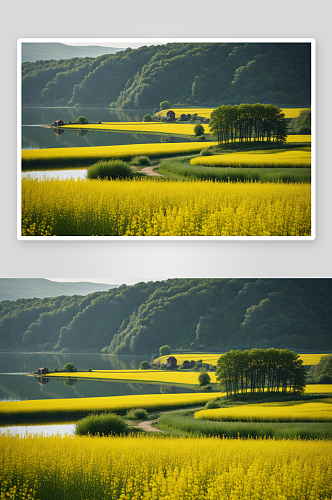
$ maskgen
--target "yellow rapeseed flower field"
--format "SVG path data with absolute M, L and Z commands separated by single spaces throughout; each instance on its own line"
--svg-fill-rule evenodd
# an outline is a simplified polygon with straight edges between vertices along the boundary
M 292 168 L 297 167 L 311 167 L 311 151 L 290 151 L 284 151 L 272 153 L 254 152 L 244 152 L 219 155 L 203 156 L 190 159 L 190 165 L 198 165 L 220 167 L 235 167 L 239 168 L 244 167 L 260 167 L 264 168 L 273 167 L 288 167 Z
M 211 112 L 216 108 L 168 108 L 170 109 L 163 110 L 157 113 L 157 115 L 162 116 L 166 116 L 168 110 L 173 110 L 176 118 L 177 119 L 183 114 L 195 114 L 195 113 L 199 116 L 206 118 L 210 118 Z M 285 114 L 285 118 L 295 118 L 299 115 L 301 111 L 308 108 L 282 108 L 282 112 Z
M 172 356 L 176 357 L 178 364 L 182 364 L 186 360 L 190 361 L 193 360 L 197 361 L 201 359 L 204 363 L 208 363 L 213 365 L 217 365 L 218 360 L 223 353 L 218 354 L 192 353 L 183 353 L 179 354 L 174 352 L 173 354 L 162 356 L 154 360 L 154 363 L 165 363 L 168 357 Z M 321 358 L 325 354 L 300 354 L 300 359 L 302 359 L 304 365 L 313 365 L 318 364 Z
M 1 469 L 1 500 L 87 500 L 180 500 L 184 499 L 193 500 L 330 500 L 332 493 L 331 456 L 332 446 L 331 441 L 292 441 L 288 440 L 197 438 L 186 439 L 150 436 L 108 437 L 100 438 L 64 436 L 54 436 L 48 437 L 27 435 L 23 438 L 8 435 L 0 437 L 0 445 L 2 450 Z
M 22 236 L 92 236 L 309 236 L 311 232 L 311 185 L 302 183 L 294 184 L 270 183 L 242 183 L 203 181 L 179 182 L 167 180 L 158 181 L 153 179 L 104 181 L 100 180 L 88 180 L 30 179 L 22 179 Z
M 264 403 L 207 410 L 202 410 L 195 413 L 195 418 L 199 420 L 228 421 L 263 422 L 332 422 L 332 399 L 328 399 L 319 402 L 313 401 L 307 402 L 299 401 L 275 403 Z
M 155 134 L 185 135 L 194 136 L 194 124 L 181 124 L 175 123 L 153 122 L 103 122 L 100 124 L 82 124 L 77 125 L 73 124 L 69 125 L 64 125 L 62 128 L 103 130 L 125 132 Z
M 53 373 L 49 376 L 56 377 L 62 377 L 67 376 L 75 378 L 82 378 L 124 380 L 130 380 L 146 382 L 175 384 L 194 385 L 198 386 L 198 380 L 199 372 L 193 372 L 171 371 L 157 370 L 94 370 L 90 372 L 74 372 L 66 374 L 62 373 Z M 215 374 L 211 373 L 210 375 L 212 383 L 216 383 Z
M 45 161 L 54 160 L 54 162 L 70 162 L 71 159 L 79 159 L 88 165 L 95 161 L 100 160 L 116 158 L 130 158 L 141 155 L 146 155 L 150 157 L 154 157 L 174 155 L 184 153 L 199 153 L 203 148 L 217 144 L 214 142 L 188 142 L 184 143 L 163 143 L 141 144 L 135 144 L 112 146 L 78 147 L 62 148 L 55 148 L 27 150 L 22 150 L 22 160 L 28 164 L 29 161 Z
M 129 409 L 140 407 L 149 410 L 160 410 L 177 407 L 182 407 L 204 404 L 211 399 L 223 395 L 219 392 L 214 393 L 190 393 L 168 394 L 148 394 L 106 397 L 84 398 L 52 399 L 47 401 L 43 400 L 9 401 L 4 402 L 0 401 L 0 420 L 7 420 L 13 416 L 25 418 L 42 416 L 45 415 L 54 417 L 64 415 L 71 417 L 80 414 L 97 413 L 107 411 L 119 413 L 124 413 Z

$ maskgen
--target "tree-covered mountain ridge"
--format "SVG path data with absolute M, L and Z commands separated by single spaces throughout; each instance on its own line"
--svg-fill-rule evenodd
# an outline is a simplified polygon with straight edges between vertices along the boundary
M 107 54 L 94 58 L 90 57 L 30 62 L 22 63 L 22 106 L 107 106 L 130 109 L 137 108 L 159 108 L 160 101 L 167 100 L 173 105 L 212 105 L 250 103 L 260 102 L 281 105 L 310 105 L 311 85 L 311 56 L 309 43 L 170 43 L 163 45 L 144 46 L 137 49 L 128 49 L 112 54 Z
M 113 354 L 157 354 L 161 345 L 170 344 L 172 351 L 181 350 L 218 351 L 231 349 L 278 348 L 328 350 L 332 349 L 332 311 L 331 307 L 332 279 L 170 279 L 165 281 L 141 283 L 131 286 L 124 285 L 104 292 L 96 292 L 86 296 L 66 296 L 38 299 L 24 299 L 0 302 L 0 351 L 10 351 L 103 352 Z

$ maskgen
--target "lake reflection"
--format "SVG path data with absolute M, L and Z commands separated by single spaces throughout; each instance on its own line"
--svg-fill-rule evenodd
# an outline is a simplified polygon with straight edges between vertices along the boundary
M 60 369 L 68 362 L 72 362 L 78 369 L 137 369 L 146 356 L 120 356 L 88 354 L 25 353 L 0 353 L 0 364 L 1 368 L 0 379 L 0 400 L 4 401 L 50 399 L 117 396 L 128 395 L 195 392 L 191 389 L 176 386 L 127 382 L 93 380 L 49 378 L 45 377 L 41 379 L 26 376 L 26 374 L 36 370 L 41 366 L 45 366 L 52 370 L 56 367 Z

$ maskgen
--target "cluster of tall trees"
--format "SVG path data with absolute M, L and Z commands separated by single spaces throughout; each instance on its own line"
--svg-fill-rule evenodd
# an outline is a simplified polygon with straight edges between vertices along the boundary
M 221 387 L 226 390 L 227 396 L 250 393 L 254 394 L 266 392 L 284 392 L 303 393 L 305 389 L 306 371 L 301 360 L 299 355 L 294 352 L 287 349 L 253 349 L 250 351 L 232 350 L 223 355 L 219 358 L 216 373 L 216 377 Z
M 172 279 L 158 282 L 138 283 L 132 286 L 122 286 L 84 296 L 79 295 L 0 301 L 0 350 L 9 350 L 77 352 L 102 352 L 110 354 L 131 354 L 158 355 L 159 347 L 168 344 L 174 349 L 222 352 L 229 349 L 276 348 L 328 350 L 332 349 L 332 311 L 330 306 L 332 297 L 332 279 L 202 279 Z
M 223 105 L 217 108 L 211 113 L 210 126 L 210 130 L 212 134 L 217 140 L 219 144 L 233 143 L 237 141 L 241 142 L 260 141 L 286 142 L 288 124 L 284 114 L 280 108 L 271 104 L 267 105 L 256 103 L 257 104 Z
M 95 106 L 99 105 L 130 109 L 141 108 L 155 108 L 164 100 L 170 101 L 172 106 L 176 104 L 189 105 L 209 105 L 214 106 L 223 103 L 239 104 L 243 102 L 253 103 L 258 102 L 285 105 L 310 105 L 311 74 L 310 43 L 169 43 L 167 44 L 129 49 L 113 54 L 107 54 L 94 58 L 90 57 L 30 62 L 22 63 L 22 94 L 24 106 L 42 105 L 63 106 Z

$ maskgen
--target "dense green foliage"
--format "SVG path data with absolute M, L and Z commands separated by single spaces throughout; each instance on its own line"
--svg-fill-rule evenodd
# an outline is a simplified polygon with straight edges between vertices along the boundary
M 63 371 L 71 372 L 76 371 L 77 371 L 77 370 L 73 363 L 66 363 L 63 367 Z
M 191 412 L 173 412 L 162 415 L 158 421 L 158 428 L 162 429 L 172 434 L 188 436 L 198 436 L 202 435 L 211 436 L 226 436 L 236 438 L 240 437 L 244 438 L 253 437 L 273 437 L 279 439 L 297 438 L 306 439 L 332 439 L 332 428 L 330 423 L 303 423 L 299 422 L 295 423 L 249 422 L 219 422 L 204 420 L 196 420 Z
M 316 365 L 313 365 L 308 372 L 308 376 L 307 383 L 314 383 L 323 384 L 332 383 L 332 353 L 321 358 L 320 362 Z
M 88 120 L 83 116 L 79 116 L 76 121 L 77 124 L 87 124 L 88 122 Z
M 210 375 L 207 372 L 203 371 L 199 374 L 198 381 L 200 386 L 204 386 L 210 383 L 211 381 Z
M 150 365 L 149 365 L 148 361 L 143 361 L 142 363 L 141 361 L 140 368 L 140 369 L 144 370 L 149 368 Z
M 287 121 L 284 114 L 280 108 L 271 104 L 267 105 L 257 104 L 242 104 L 238 106 L 223 105 L 212 111 L 209 125 L 211 134 L 219 144 L 225 144 L 238 142 L 250 143 L 252 140 L 282 143 L 286 142 L 288 125 Z
M 294 118 L 290 121 L 289 128 L 289 133 L 292 134 L 311 134 L 311 109 L 307 109 L 301 111 L 298 117 Z
M 148 418 L 148 412 L 143 408 L 135 408 L 137 409 L 133 409 L 129 410 L 125 416 L 126 419 L 133 420 L 143 420 Z
M 310 105 L 310 84 L 311 76 L 310 43 L 169 43 L 164 45 L 146 46 L 92 58 L 81 58 L 28 62 L 22 64 L 22 97 L 24 106 L 38 105 L 59 106 L 98 105 L 125 108 L 154 108 L 167 99 L 172 105 L 176 104 L 195 105 L 199 104 L 212 105 L 226 104 L 255 103 L 255 102 L 291 105 Z
M 205 131 L 203 126 L 200 124 L 196 124 L 194 128 L 194 132 L 195 136 L 202 136 L 200 135 L 204 134 L 204 130 Z
M 136 166 L 146 166 L 150 165 L 150 161 L 149 157 L 145 156 L 138 156 L 132 159 L 131 164 L 135 165 Z
M 133 177 L 133 172 L 130 166 L 125 162 L 121 160 L 110 160 L 108 161 L 100 161 L 88 168 L 86 174 L 86 179 L 115 179 L 120 178 L 120 179 Z
M 306 371 L 301 360 L 299 355 L 287 349 L 253 349 L 250 351 L 232 350 L 224 354 L 219 358 L 216 373 L 216 377 L 221 388 L 226 391 L 227 397 L 242 394 L 253 393 L 273 393 L 281 391 L 283 393 L 291 392 L 301 394 L 305 391 L 305 387 Z
M 159 348 L 159 355 L 162 356 L 168 355 L 171 354 L 171 347 L 168 345 L 164 345 Z
M 97 415 L 93 414 L 86 417 L 82 419 L 76 424 L 75 429 L 75 434 L 78 435 L 108 435 L 122 435 L 128 433 L 128 426 L 123 418 L 113 413 L 106 413 Z
M 65 352 L 94 352 L 102 350 L 106 353 L 119 354 L 155 354 L 167 342 L 174 350 L 178 349 L 222 352 L 231 349 L 273 348 L 306 349 L 322 351 L 332 349 L 332 313 L 331 309 L 332 279 L 172 279 L 158 282 L 138 283 L 132 286 L 123 285 L 105 292 L 98 292 L 85 296 L 64 296 L 40 299 L 24 299 L 0 302 L 0 350 L 53 350 Z

